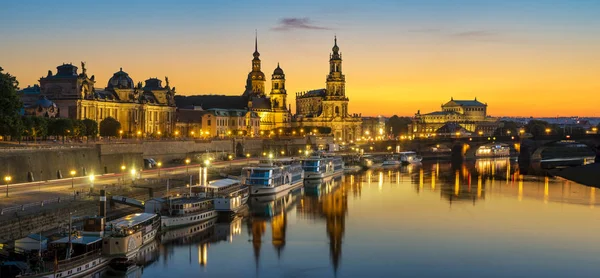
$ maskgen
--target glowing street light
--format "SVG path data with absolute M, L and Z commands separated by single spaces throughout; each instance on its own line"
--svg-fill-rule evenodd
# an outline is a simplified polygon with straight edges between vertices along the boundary
M 126 169 L 126 166 L 125 165 L 121 165 L 120 170 L 121 168 L 121 178 L 124 185 L 124 178 L 125 180 L 124 176 L 124 173 Z
M 191 161 L 189 158 L 187 158 L 185 159 L 186 169 L 186 173 L 189 173 L 189 165 Z
M 76 171 L 75 170 L 71 170 L 70 173 L 70 174 L 72 178 L 72 190 L 74 187 L 74 176 L 76 175 Z
M 92 192 L 94 187 L 94 182 L 95 178 L 93 174 L 92 173 L 89 177 L 90 183 L 90 192 Z
M 268 156 L 270 160 L 271 159 L 273 158 L 273 154 L 271 153 L 270 152 Z
M 480 136 L 484 135 L 483 134 L 483 131 L 479 131 L 478 134 Z
M 160 177 L 161 173 L 160 175 L 160 169 L 162 165 L 163 164 L 159 161 L 160 162 L 157 162 L 158 173 L 158 177 Z
M 176 137 L 179 135 L 179 131 L 175 131 L 175 133 L 174 133 Z
M 511 133 L 511 131 L 509 130 L 507 130 L 507 134 L 510 135 Z
M 548 136 L 551 132 L 551 129 L 550 128 L 546 128 L 545 131 L 547 134 Z
M 12 178 L 13 177 L 9 176 L 10 175 L 4 177 L 4 180 L 6 184 L 6 197 L 8 197 L 9 191 L 9 183 L 11 182 Z

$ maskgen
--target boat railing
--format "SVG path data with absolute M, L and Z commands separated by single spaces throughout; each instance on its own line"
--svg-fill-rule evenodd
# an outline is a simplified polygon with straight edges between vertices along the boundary
M 58 272 L 66 270 L 71 269 L 76 266 L 81 265 L 85 262 L 88 262 L 99 258 L 103 255 L 101 250 L 94 250 L 84 254 L 68 259 L 57 261 L 59 262 L 55 265 L 54 261 L 45 261 L 44 264 L 45 272 L 54 271 L 55 267 Z M 22 277 L 37 276 L 41 273 L 30 273 L 20 276 Z

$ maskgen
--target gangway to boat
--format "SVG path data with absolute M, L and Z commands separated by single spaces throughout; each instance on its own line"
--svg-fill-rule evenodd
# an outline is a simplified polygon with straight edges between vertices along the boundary
M 122 196 L 112 196 L 111 200 L 112 202 L 126 205 L 139 208 L 144 209 L 144 202 L 133 198 Z

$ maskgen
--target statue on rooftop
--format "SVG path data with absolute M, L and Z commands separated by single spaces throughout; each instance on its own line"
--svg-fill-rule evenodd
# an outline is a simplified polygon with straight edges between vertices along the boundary
M 86 73 L 85 62 L 81 61 L 82 73 L 84 76 Z

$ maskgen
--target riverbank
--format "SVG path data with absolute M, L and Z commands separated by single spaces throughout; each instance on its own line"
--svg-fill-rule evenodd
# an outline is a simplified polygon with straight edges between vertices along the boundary
M 581 184 L 600 188 L 600 163 L 591 164 L 574 167 L 571 167 L 563 169 L 557 169 L 549 171 L 551 175 L 559 177 Z

